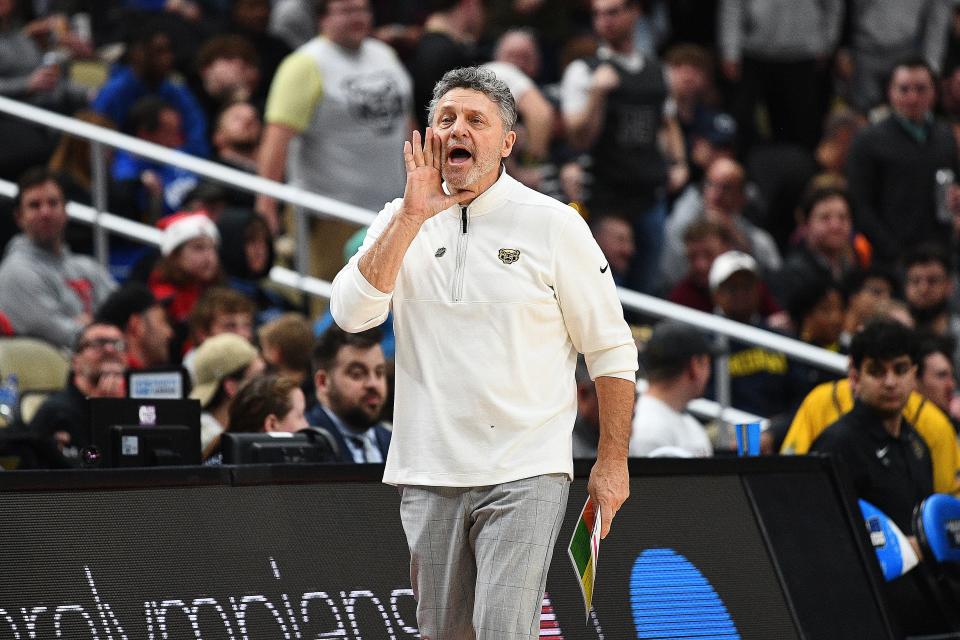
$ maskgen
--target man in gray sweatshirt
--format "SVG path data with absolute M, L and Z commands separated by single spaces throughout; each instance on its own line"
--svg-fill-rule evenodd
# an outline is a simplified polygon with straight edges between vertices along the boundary
M 15 219 L 22 232 L 10 241 L 0 267 L 0 311 L 7 315 L 17 334 L 40 338 L 58 347 L 68 348 L 74 344 L 82 328 L 90 322 L 96 309 L 117 285 L 105 269 L 89 257 L 73 254 L 63 240 L 67 220 L 64 192 L 56 177 L 44 168 L 34 168 L 21 175 L 15 206 Z
M 770 121 L 771 137 L 776 141 L 797 144 L 813 149 L 820 135 L 821 120 L 827 104 L 822 90 L 828 61 L 839 41 L 842 24 L 843 0 L 720 0 L 718 19 L 719 27 L 718 38 L 723 74 L 735 87 L 732 111 L 737 120 L 741 147 L 748 149 L 756 142 L 756 108 L 760 102 L 766 106 Z
M 953 6 L 952 0 L 851 0 L 849 4 L 850 47 L 841 51 L 839 70 L 849 78 L 848 99 L 856 109 L 866 112 L 883 102 L 886 81 L 896 62 L 910 55 L 921 55 L 935 72 L 940 73 L 947 45 L 947 37 Z

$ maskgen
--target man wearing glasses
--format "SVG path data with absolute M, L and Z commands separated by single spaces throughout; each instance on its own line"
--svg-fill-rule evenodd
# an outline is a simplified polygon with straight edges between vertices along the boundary
M 955 345 L 960 338 L 960 318 L 951 307 L 955 286 L 955 274 L 950 255 L 938 244 L 924 243 L 905 253 L 903 260 L 903 287 L 904 299 L 915 322 L 917 331 L 951 339 Z M 956 369 L 960 364 L 960 354 L 953 353 L 953 365 Z
M 109 324 L 93 323 L 83 329 L 74 348 L 67 388 L 51 395 L 40 407 L 30 424 L 30 430 L 43 437 L 52 439 L 68 462 L 79 466 L 81 450 L 90 444 L 88 431 L 89 417 L 87 398 L 125 398 L 125 358 L 126 346 L 120 328 Z

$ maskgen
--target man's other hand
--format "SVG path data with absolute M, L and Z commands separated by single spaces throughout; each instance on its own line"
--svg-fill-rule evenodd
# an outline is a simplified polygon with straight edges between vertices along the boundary
M 601 538 L 605 538 L 610 530 L 613 518 L 629 495 L 629 475 L 626 460 L 614 462 L 597 462 L 592 468 L 588 484 L 588 492 L 596 504 L 600 506 L 601 514 Z

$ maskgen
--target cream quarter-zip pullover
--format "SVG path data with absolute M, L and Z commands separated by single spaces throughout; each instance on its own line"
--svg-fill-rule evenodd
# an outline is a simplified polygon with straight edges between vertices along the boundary
M 485 486 L 553 472 L 572 476 L 571 434 L 576 414 L 574 371 L 578 352 L 583 352 L 591 377 L 606 376 L 635 380 L 637 349 L 627 326 L 608 264 L 584 221 L 574 209 L 524 186 L 503 172 L 497 182 L 466 207 L 456 205 L 426 221 L 406 253 L 392 295 L 375 289 L 362 275 L 357 264 L 401 206 L 401 198 L 387 204 L 369 229 L 362 247 L 334 279 L 330 312 L 340 327 L 356 333 L 383 323 L 392 305 L 396 347 L 394 431 L 383 481 L 396 485 Z

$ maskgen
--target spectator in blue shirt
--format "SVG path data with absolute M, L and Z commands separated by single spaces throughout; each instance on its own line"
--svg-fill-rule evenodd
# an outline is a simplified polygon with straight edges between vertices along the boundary
M 96 111 L 112 119 L 122 130 L 130 131 L 129 115 L 135 103 L 147 96 L 156 96 L 170 104 L 180 115 L 184 134 L 183 151 L 202 157 L 209 156 L 208 129 L 206 117 L 196 98 L 186 86 L 171 80 L 174 58 L 170 38 L 165 32 L 151 28 L 145 28 L 132 37 L 128 46 L 127 63 L 118 65 L 113 70 L 111 76 L 95 98 L 93 106 Z
M 197 187 L 199 180 L 195 174 L 181 168 L 152 161 L 123 150 L 117 150 L 112 167 L 113 177 L 120 192 L 120 211 L 127 213 L 129 217 L 138 217 L 150 222 L 178 210 L 188 194 Z M 136 102 L 128 117 L 132 133 L 141 139 L 174 149 L 182 149 L 184 138 L 180 114 L 169 104 L 156 96 L 148 96 Z M 131 214 L 136 211 L 140 216 Z

